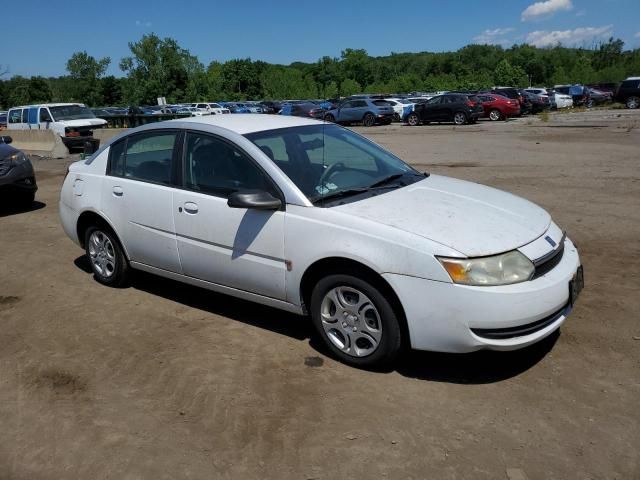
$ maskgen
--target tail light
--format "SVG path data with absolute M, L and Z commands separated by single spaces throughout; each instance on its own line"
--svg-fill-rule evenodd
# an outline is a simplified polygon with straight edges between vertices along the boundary
M 476 104 L 476 103 L 470 100 L 467 100 L 467 102 L 465 102 L 466 105 L 470 107 L 474 107 Z

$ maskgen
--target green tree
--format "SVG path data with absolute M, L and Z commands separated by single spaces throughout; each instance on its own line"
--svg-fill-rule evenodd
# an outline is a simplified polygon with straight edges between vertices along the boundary
M 97 106 L 101 104 L 103 100 L 100 81 L 111 61 L 109 56 L 98 60 L 84 51 L 73 54 L 66 64 L 66 68 L 73 82 L 72 92 L 73 100 L 79 101 L 91 106 Z
M 523 86 L 527 84 L 527 78 L 525 73 L 521 67 L 511 65 L 511 63 L 506 59 L 502 59 L 497 65 L 494 72 L 494 81 L 496 85 L 513 86 Z
M 360 85 L 368 85 L 373 79 L 370 68 L 371 60 L 365 49 L 355 49 L 347 48 L 341 52 L 341 66 L 343 70 L 345 78 L 349 78 L 355 80 Z
M 356 81 L 350 78 L 341 81 L 339 94 L 342 96 L 347 96 L 352 95 L 357 93 L 361 93 L 362 89 L 361 85 Z
M 129 42 L 129 48 L 132 55 L 121 60 L 120 69 L 127 74 L 127 86 L 124 99 L 131 104 L 155 104 L 158 97 L 166 97 L 169 102 L 178 102 L 184 99 L 188 81 L 187 64 L 194 61 L 188 50 L 181 48 L 173 38 L 160 39 L 155 33 L 143 35 L 141 40 L 137 42 Z
M 101 104 L 105 106 L 120 105 L 123 103 L 122 80 L 117 78 L 114 76 L 107 76 L 101 79 L 101 88 L 102 100 Z
M 51 102 L 52 98 L 52 92 L 48 83 L 43 77 L 38 76 L 36 77 L 31 77 L 28 84 L 28 91 L 29 103 L 46 103 Z

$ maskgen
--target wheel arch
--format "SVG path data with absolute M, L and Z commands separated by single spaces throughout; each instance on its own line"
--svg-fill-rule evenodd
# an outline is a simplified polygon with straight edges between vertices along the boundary
M 100 214 L 92 210 L 86 210 L 79 215 L 76 227 L 76 232 L 80 244 L 82 248 L 85 248 L 85 233 L 88 228 L 94 225 L 102 225 L 109 229 L 115 236 L 127 259 L 129 259 L 128 253 L 117 232 L 109 220 Z
M 399 298 L 392 287 L 380 274 L 370 267 L 356 260 L 344 257 L 328 257 L 316 261 L 307 267 L 300 281 L 300 297 L 302 301 L 303 312 L 308 313 L 308 307 L 310 304 L 313 288 L 320 279 L 330 274 L 344 274 L 353 275 L 366 280 L 370 282 L 383 293 L 390 303 L 399 321 L 402 335 L 403 347 L 411 344 L 411 340 L 405 313 Z

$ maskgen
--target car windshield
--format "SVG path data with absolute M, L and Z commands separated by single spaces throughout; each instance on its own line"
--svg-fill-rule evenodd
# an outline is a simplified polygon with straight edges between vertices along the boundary
M 86 107 L 78 105 L 69 105 L 65 106 L 60 106 L 48 107 L 52 115 L 53 115 L 54 121 L 68 120 L 87 119 L 96 118 L 94 114 Z
M 256 145 L 279 167 L 312 202 L 321 204 L 323 200 L 335 199 L 372 191 L 381 191 L 401 187 L 425 177 L 390 153 L 363 137 L 339 126 L 319 124 L 258 132 L 245 135 Z

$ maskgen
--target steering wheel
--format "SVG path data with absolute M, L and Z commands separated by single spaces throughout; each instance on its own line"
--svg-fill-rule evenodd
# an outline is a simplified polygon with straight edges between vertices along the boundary
M 318 182 L 318 186 L 322 187 L 332 174 L 340 170 L 344 170 L 345 166 L 343 162 L 336 162 L 327 168 L 322 174 Z

